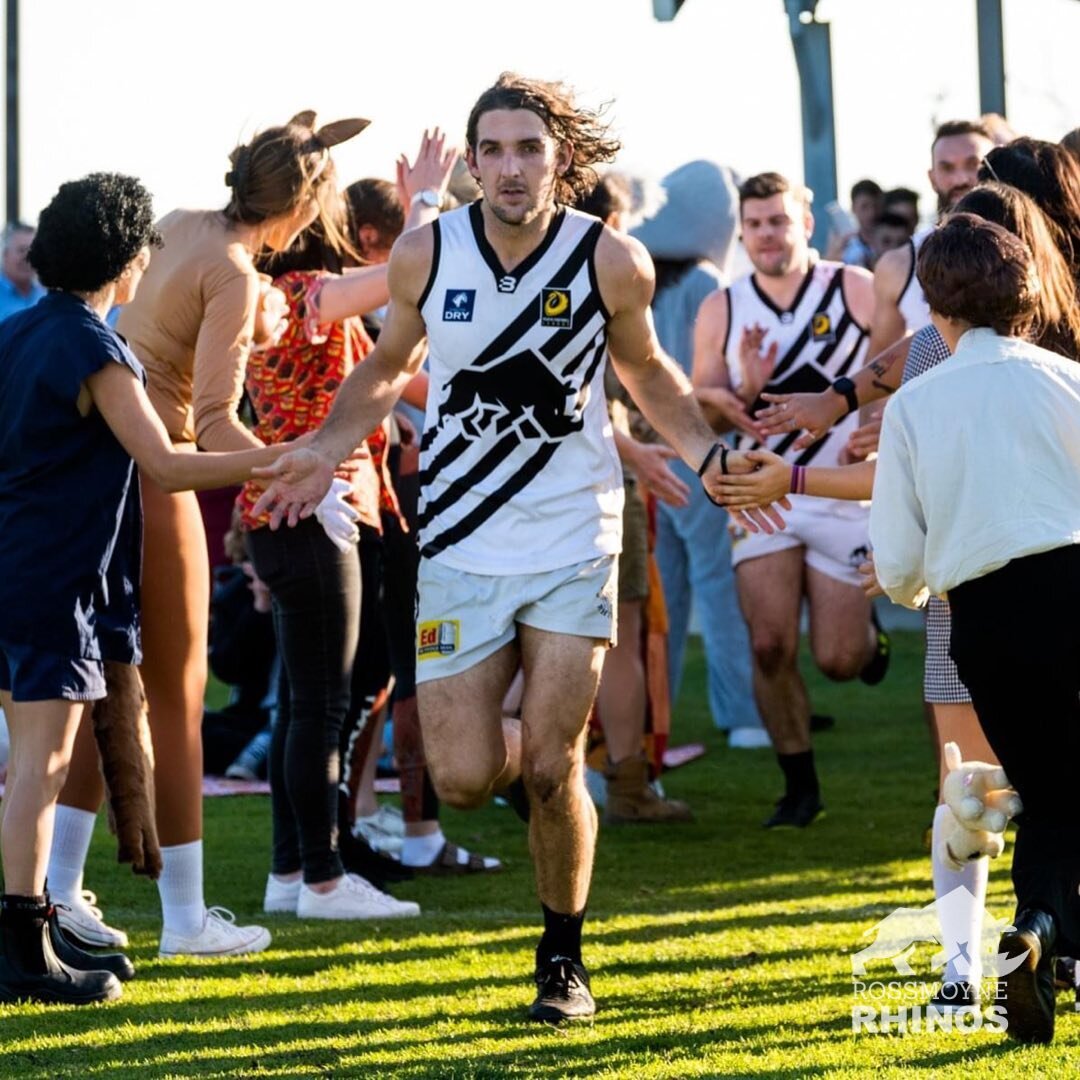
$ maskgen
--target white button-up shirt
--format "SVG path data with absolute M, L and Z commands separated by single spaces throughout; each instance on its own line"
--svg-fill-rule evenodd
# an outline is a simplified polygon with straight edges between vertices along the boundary
M 951 587 L 996 571 L 1013 559 L 1080 542 L 1080 364 L 1017 339 L 1002 337 L 985 327 L 964 333 L 952 358 L 900 388 L 885 409 L 871 508 L 870 529 L 877 577 L 891 599 L 908 607 L 920 607 L 928 594 L 945 595 Z

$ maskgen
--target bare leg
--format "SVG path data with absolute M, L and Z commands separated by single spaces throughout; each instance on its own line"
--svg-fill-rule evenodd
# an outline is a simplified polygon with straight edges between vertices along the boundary
M 946 742 L 958 743 L 963 760 L 976 760 L 994 764 L 998 763 L 997 758 L 986 739 L 973 706 L 969 703 L 959 704 L 930 703 L 938 740 L 939 784 L 943 782 L 946 772 L 944 761 L 943 748 Z
M 845 681 L 856 677 L 871 659 L 875 648 L 870 629 L 870 601 L 859 587 L 835 579 L 809 566 L 805 572 L 810 615 L 810 645 L 817 666 L 829 679 Z
M 519 631 L 525 680 L 523 704 L 523 774 L 532 809 L 529 836 L 539 896 L 543 904 L 554 912 L 574 914 L 584 911 L 588 898 L 597 828 L 596 812 L 584 783 L 584 730 L 597 690 L 605 649 L 604 643 L 589 638 L 547 632 L 521 625 Z
M 943 850 L 946 813 L 944 806 L 938 806 L 934 818 L 931 862 L 936 902 L 954 893 L 951 902 L 936 904 L 945 955 L 953 958 L 963 955 L 962 946 L 969 942 L 981 942 L 983 935 L 983 914 L 987 889 L 989 860 L 985 857 L 969 861 L 957 871 L 946 858 Z M 945 742 L 957 742 L 964 759 L 997 763 L 997 759 L 987 743 L 972 704 L 934 704 L 932 709 L 939 742 L 940 781 L 944 779 L 945 771 L 942 749 Z M 945 983 L 967 982 L 977 987 L 982 973 L 980 950 L 971 948 L 968 966 L 959 965 L 957 959 L 950 959 L 942 976 Z M 955 893 L 962 886 L 966 893 Z
M 473 667 L 456 675 L 420 683 L 417 688 L 422 735 L 434 786 L 441 800 L 459 809 L 473 808 L 482 804 L 504 784 L 508 771 L 514 767 L 503 732 L 502 702 L 519 664 L 518 647 L 511 643 Z
M 809 704 L 805 686 L 797 667 L 799 616 L 803 592 L 804 568 L 804 549 L 799 546 L 740 563 L 735 570 L 741 607 L 749 629 L 753 656 L 755 694 L 761 716 L 778 754 L 802 753 L 810 749 Z
M 384 707 L 371 717 L 368 722 L 372 727 L 368 749 L 360 775 L 355 812 L 357 817 L 367 817 L 377 812 L 378 806 L 375 790 L 375 780 L 378 760 L 382 753 L 383 745 L 383 732 L 386 716 L 386 708 Z
M 83 721 L 79 725 L 67 779 L 58 799 L 58 804 L 93 813 L 99 812 L 105 796 L 104 782 L 101 773 L 98 749 L 93 733 L 91 709 L 87 707 Z
M 5 892 L 22 896 L 40 896 L 44 891 L 48 858 L 51 845 L 56 798 L 65 781 L 78 725 L 86 708 L 85 703 L 60 700 L 14 703 L 5 691 L 0 698 L 9 725 L 12 766 L 5 791 L 3 820 L 0 832 Z
M 142 487 L 145 516 L 142 608 L 144 661 L 140 669 L 145 686 L 155 758 L 156 818 L 162 847 L 187 844 L 202 838 L 202 757 L 201 726 L 207 677 L 207 645 L 210 579 L 205 533 L 194 493 L 168 494 L 144 478 Z
M 619 644 L 606 651 L 598 694 L 598 705 L 609 759 L 616 764 L 642 752 L 646 712 L 645 672 L 641 656 L 641 629 L 642 601 L 620 601 L 618 608 Z

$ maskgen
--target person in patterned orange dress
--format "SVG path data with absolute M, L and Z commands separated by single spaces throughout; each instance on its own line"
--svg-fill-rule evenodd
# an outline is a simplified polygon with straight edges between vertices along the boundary
M 328 537 L 315 518 L 287 531 L 273 532 L 252 512 L 258 490 L 251 484 L 239 496 L 249 553 L 256 572 L 270 589 L 281 671 L 270 758 L 274 854 L 263 903 L 267 912 L 293 912 L 306 918 L 353 919 L 417 916 L 417 904 L 395 900 L 358 874 L 347 872 L 339 848 L 338 820 L 339 740 L 349 707 L 361 617 L 361 565 L 354 537 Z M 327 415 L 338 387 L 373 346 L 357 316 L 387 301 L 386 266 L 364 267 L 335 274 L 341 263 L 317 231 L 311 230 L 283 255 L 264 264 L 287 301 L 287 326 L 277 344 L 250 357 L 245 383 L 256 417 L 255 433 L 267 442 L 291 441 L 315 429 Z M 385 473 L 385 430 L 381 427 L 369 435 L 337 483 L 340 496 L 368 529 L 380 530 L 383 510 L 396 510 Z M 443 187 L 453 159 L 438 131 L 424 138 L 416 166 L 401 170 L 423 190 Z M 438 210 L 420 200 L 414 208 L 415 225 Z

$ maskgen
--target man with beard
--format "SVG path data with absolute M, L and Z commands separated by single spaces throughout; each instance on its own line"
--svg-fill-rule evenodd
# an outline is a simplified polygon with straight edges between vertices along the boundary
M 765 827 L 806 827 L 823 812 L 811 747 L 807 690 L 796 666 L 802 597 L 809 601 L 811 649 L 818 667 L 831 679 L 846 680 L 860 675 L 868 683 L 880 682 L 888 662 L 888 640 L 876 627 L 856 569 L 868 553 L 867 512 L 858 505 L 832 500 L 809 500 L 795 494 L 784 532 L 764 536 L 734 525 L 732 554 L 741 606 L 750 631 L 757 705 L 775 748 L 787 785 Z M 808 243 L 813 227 L 809 191 L 774 172 L 749 178 L 739 190 L 742 239 L 755 271 L 705 300 L 699 314 L 693 380 L 696 389 L 733 389 L 752 413 L 763 393 L 819 392 L 863 363 L 873 304 L 872 276 L 865 269 L 814 260 Z M 763 438 L 768 448 L 789 458 L 794 466 L 835 464 L 857 420 L 851 415 L 805 452 L 794 451 L 795 434 Z M 763 445 L 751 433 L 735 432 L 735 447 L 745 450 Z M 719 412 L 705 408 L 718 432 L 732 426 Z
M 905 334 L 919 329 L 929 322 L 929 311 L 914 272 L 918 250 L 930 229 L 919 232 L 903 246 L 883 254 L 874 266 L 874 290 L 875 300 L 869 356 L 874 357 Z M 935 134 L 931 150 L 932 163 L 927 175 L 937 197 L 939 215 L 949 210 L 978 183 L 978 170 L 984 156 L 995 145 L 992 136 L 980 121 L 955 120 L 941 124 Z
M 341 387 L 331 413 L 311 445 L 284 457 L 257 509 L 273 509 L 275 524 L 309 515 L 328 489 L 336 467 L 389 410 L 423 358 L 426 337 L 431 381 L 422 443 L 417 655 L 418 702 L 426 754 L 439 798 L 459 808 L 476 807 L 514 778 L 516 765 L 504 739 L 501 706 L 512 677 L 523 667 L 521 768 L 531 812 L 529 836 L 545 927 L 536 955 L 537 995 L 528 1015 L 539 1022 L 591 1016 L 595 1008 L 581 954 L 581 934 L 592 869 L 597 818 L 584 784 L 583 736 L 607 645 L 613 640 L 622 499 L 621 475 L 602 390 L 609 345 L 618 376 L 646 417 L 714 492 L 729 460 L 695 404 L 689 381 L 660 348 L 647 313 L 655 284 L 651 261 L 641 244 L 566 206 L 595 184 L 594 164 L 611 160 L 618 148 L 595 113 L 579 108 L 564 86 L 505 74 L 476 101 L 467 124 L 467 163 L 483 192 L 482 199 L 401 236 L 389 261 L 390 309 L 376 348 Z

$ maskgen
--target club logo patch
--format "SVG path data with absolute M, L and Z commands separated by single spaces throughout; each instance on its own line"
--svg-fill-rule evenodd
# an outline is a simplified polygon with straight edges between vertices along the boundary
M 444 301 L 443 321 L 452 322 L 471 322 L 473 314 L 476 293 L 476 289 L 448 289 Z
M 417 629 L 417 659 L 422 660 L 451 655 L 458 650 L 460 642 L 460 620 L 435 620 L 419 623 Z
M 572 307 L 570 290 L 552 287 L 544 287 L 541 293 L 541 325 L 545 327 L 562 328 L 570 328 L 572 324 Z
M 812 334 L 812 341 L 820 343 L 833 343 L 836 339 L 836 334 L 829 315 L 824 312 L 818 312 L 813 315 L 811 326 Z

